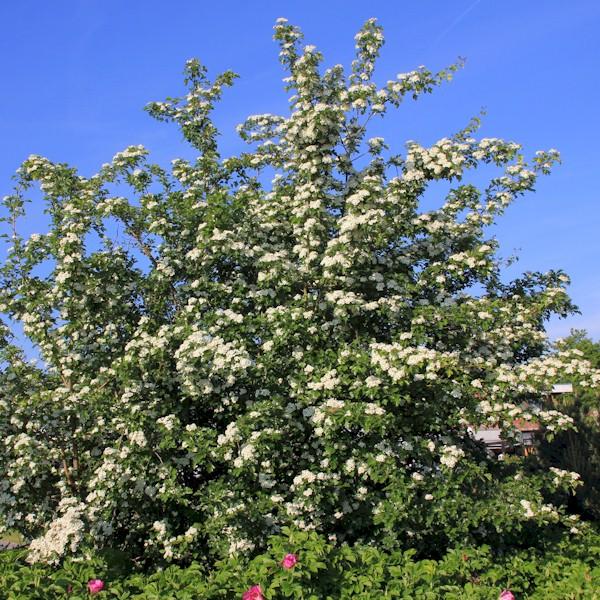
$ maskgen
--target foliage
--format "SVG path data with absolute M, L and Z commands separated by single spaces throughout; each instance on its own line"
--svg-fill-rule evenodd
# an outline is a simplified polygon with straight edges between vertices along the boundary
M 404 152 L 393 153 L 382 138 L 368 138 L 368 123 L 411 97 L 416 99 L 452 77 L 460 64 L 434 74 L 423 67 L 379 85 L 372 72 L 384 38 L 380 27 L 370 19 L 356 37 L 356 57 L 348 74 L 340 64 L 325 70 L 315 46 L 302 46 L 300 31 L 282 19 L 274 27 L 291 101 L 289 116 L 253 115 L 238 130 L 251 149 L 236 156 L 221 158 L 211 114 L 224 89 L 236 79 L 229 71 L 212 80 L 197 60 L 185 67 L 186 96 L 148 105 L 150 116 L 176 124 L 199 156 L 195 161 L 176 159 L 168 169 L 149 162 L 145 148 L 131 145 L 91 177 L 37 155 L 29 157 L 18 171 L 14 193 L 4 198 L 10 253 L 0 273 L 0 309 L 8 318 L 0 351 L 0 527 L 18 529 L 30 542 L 29 561 L 54 561 L 110 546 L 140 560 L 188 561 L 200 556 L 203 564 L 260 551 L 270 536 L 288 526 L 323 534 L 332 542 L 366 543 L 395 553 L 411 549 L 426 557 L 442 556 L 448 547 L 486 543 L 499 548 L 539 542 L 563 530 L 582 531 L 560 506 L 578 480 L 572 473 L 526 473 L 518 458 L 500 462 L 487 456 L 472 428 L 499 422 L 509 434 L 516 417 L 539 421 L 552 433 L 570 427 L 571 418 L 531 403 L 567 372 L 572 382 L 597 386 L 600 376 L 570 349 L 551 355 L 542 325 L 551 314 L 567 315 L 572 307 L 565 290 L 568 279 L 562 272 L 528 273 L 506 283 L 496 241 L 485 236 L 487 228 L 559 160 L 557 151 L 538 152 L 529 162 L 518 144 L 494 138 L 476 139 L 477 121 L 428 147 L 409 141 Z M 25 237 L 19 233 L 38 185 L 50 223 L 48 231 Z M 42 359 L 39 366 L 28 361 L 8 328 L 17 322 Z M 479 165 L 495 174 L 481 190 L 469 179 Z M 425 209 L 425 193 L 449 187 L 437 208 Z
M 105 588 L 96 597 L 133 600 L 204 599 L 208 600 L 241 598 L 244 591 L 258 584 L 265 599 L 292 598 L 309 600 L 406 598 L 428 600 L 496 599 L 502 589 L 510 588 L 518 600 L 556 598 L 593 599 L 600 583 L 600 536 L 591 533 L 575 541 L 561 541 L 541 551 L 525 550 L 498 556 L 489 546 L 454 548 L 439 560 L 415 560 L 413 550 L 385 553 L 371 546 L 335 546 L 314 532 L 285 531 L 285 535 L 270 539 L 268 552 L 249 561 L 233 557 L 221 561 L 208 573 L 197 562 L 187 567 L 172 566 L 149 575 L 123 571 L 123 563 L 113 556 L 98 557 L 82 562 L 69 560 L 60 568 L 27 564 L 13 552 L 0 554 L 0 586 L 7 600 L 49 600 L 61 598 L 72 600 L 89 598 L 86 582 L 101 575 Z M 297 553 L 300 561 L 290 569 L 282 568 L 281 559 L 290 549 Z
M 548 398 L 549 408 L 557 409 L 573 418 L 576 429 L 560 432 L 553 441 L 542 444 L 541 449 L 542 462 L 547 466 L 573 471 L 581 475 L 584 484 L 576 489 L 570 503 L 570 508 L 588 519 L 600 520 L 600 394 L 597 389 L 588 389 L 580 386 L 574 393 Z M 583 330 L 575 330 L 561 342 L 561 347 L 577 351 L 596 368 L 600 368 L 600 342 L 593 342 Z

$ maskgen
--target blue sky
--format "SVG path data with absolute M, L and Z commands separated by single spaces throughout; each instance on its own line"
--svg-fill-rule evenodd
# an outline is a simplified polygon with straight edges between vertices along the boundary
M 182 92 L 181 71 L 186 58 L 197 57 L 214 73 L 231 68 L 242 77 L 227 93 L 216 117 L 222 131 L 222 151 L 227 155 L 241 149 L 233 128 L 250 113 L 285 112 L 287 101 L 271 29 L 277 17 L 284 16 L 304 30 L 306 42 L 316 44 L 325 54 L 327 64 L 351 62 L 354 33 L 367 18 L 375 16 L 385 28 L 386 42 L 376 75 L 383 81 L 422 64 L 438 70 L 462 55 L 468 62 L 453 82 L 417 104 L 406 104 L 378 130 L 397 151 L 408 138 L 427 144 L 456 131 L 483 108 L 488 112 L 479 135 L 519 141 L 530 155 L 537 149 L 559 148 L 564 163 L 538 185 L 536 194 L 525 197 L 512 207 L 494 231 L 505 257 L 516 252 L 521 257 L 511 272 L 562 268 L 572 277 L 571 295 L 583 314 L 564 321 L 553 320 L 548 328 L 551 337 L 566 335 L 571 327 L 585 328 L 596 339 L 600 338 L 600 204 L 598 178 L 600 159 L 600 82 L 600 3 L 593 0 L 461 0 L 379 1 L 363 2 L 332 0 L 221 2 L 137 0 L 57 0 L 53 2 L 25 0 L 0 3 L 0 70 L 3 85 L 0 97 L 0 196 L 11 191 L 10 177 L 31 152 L 75 165 L 87 176 L 129 144 L 145 144 L 155 161 L 162 163 L 189 154 L 175 128 L 153 121 L 141 110 L 147 102 Z

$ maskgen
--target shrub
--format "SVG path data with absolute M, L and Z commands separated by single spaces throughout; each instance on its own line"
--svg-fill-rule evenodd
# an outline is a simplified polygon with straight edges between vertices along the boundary
M 421 557 L 438 557 L 455 545 L 486 543 L 499 548 L 538 543 L 564 529 L 581 530 L 544 496 L 557 489 L 563 497 L 577 482 L 572 474 L 526 473 L 518 458 L 500 462 L 489 458 L 471 430 L 483 423 L 501 423 L 509 433 L 516 417 L 536 420 L 557 432 L 572 422 L 558 412 L 523 405 L 564 377 L 596 386 L 599 375 L 569 350 L 550 356 L 542 324 L 552 314 L 566 315 L 572 307 L 564 288 L 569 280 L 562 272 L 529 273 L 506 283 L 495 240 L 486 237 L 486 228 L 558 161 L 557 151 L 538 152 L 528 163 L 518 144 L 494 138 L 476 139 L 477 120 L 428 148 L 410 141 L 404 153 L 392 153 L 382 138 L 368 138 L 367 124 L 411 97 L 416 99 L 452 77 L 459 64 L 435 74 L 422 67 L 379 86 L 372 75 L 383 40 L 381 28 L 370 19 L 356 36 L 356 57 L 348 74 L 338 65 L 323 71 L 321 54 L 312 46 L 302 47 L 300 30 L 280 19 L 274 29 L 292 98 L 289 116 L 253 115 L 238 129 L 251 150 L 221 158 L 211 114 L 224 88 L 235 81 L 230 71 L 209 80 L 205 67 L 193 59 L 185 67 L 186 96 L 148 105 L 150 116 L 176 124 L 200 157 L 194 161 L 176 159 L 168 169 L 149 162 L 145 148 L 131 145 L 91 177 L 39 156 L 31 156 L 18 171 L 14 193 L 4 198 L 11 250 L 0 274 L 0 310 L 20 325 L 43 361 L 37 366 L 28 361 L 6 326 L 0 363 L 0 523 L 31 539 L 29 561 L 56 561 L 66 555 L 110 547 L 142 560 L 180 561 L 202 556 L 202 563 L 261 550 L 269 537 L 287 526 L 320 533 L 333 542 L 362 543 L 392 552 L 415 549 Z M 18 233 L 35 185 L 51 222 L 48 231 L 25 238 Z M 436 209 L 424 209 L 423 194 L 440 181 L 451 187 Z M 479 165 L 496 171 L 488 185 L 480 190 L 470 181 Z
M 547 397 L 547 408 L 559 410 L 572 418 L 576 428 L 560 432 L 553 440 L 544 442 L 540 448 L 540 457 L 546 468 L 551 467 L 577 472 L 581 475 L 583 484 L 576 489 L 569 502 L 569 508 L 588 519 L 600 521 L 600 392 L 596 389 L 579 388 L 572 393 Z M 600 344 L 589 339 L 584 331 L 575 330 L 564 340 L 559 343 L 561 347 L 577 351 L 596 368 L 600 368 Z
M 209 600 L 241 598 L 248 590 L 261 591 L 255 597 L 268 599 L 289 598 L 320 600 L 348 599 L 375 600 L 406 598 L 428 600 L 496 599 L 502 590 L 509 588 L 518 600 L 556 598 L 594 599 L 600 582 L 600 537 L 591 533 L 575 541 L 562 541 L 541 551 L 526 550 L 500 556 L 487 546 L 454 548 L 439 560 L 415 560 L 413 550 L 383 552 L 369 545 L 336 546 L 314 532 L 285 531 L 285 535 L 270 538 L 268 552 L 250 560 L 231 557 L 221 561 L 208 573 L 197 562 L 187 567 L 172 566 L 154 573 L 123 572 L 123 563 L 110 556 L 99 557 L 83 562 L 68 560 L 59 570 L 46 566 L 28 565 L 13 553 L 0 554 L 0 586 L 7 600 L 67 598 L 73 600 L 88 598 L 88 582 L 102 578 L 103 588 L 96 597 L 135 600 L 194 600 L 198 598 Z M 299 559 L 293 567 L 287 569 L 282 566 L 282 559 L 292 549 Z

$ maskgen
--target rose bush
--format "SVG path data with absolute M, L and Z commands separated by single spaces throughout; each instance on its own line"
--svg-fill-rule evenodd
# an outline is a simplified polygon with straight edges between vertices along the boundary
M 510 437 L 514 419 L 537 420 L 551 433 L 569 427 L 572 420 L 556 411 L 539 409 L 534 402 L 558 380 L 594 387 L 600 376 L 570 349 L 551 355 L 543 326 L 547 317 L 572 311 L 563 272 L 529 273 L 507 282 L 495 240 L 485 235 L 489 227 L 559 159 L 554 149 L 526 159 L 517 143 L 494 138 L 476 139 L 477 120 L 429 147 L 410 141 L 404 151 L 391 151 L 382 137 L 368 137 L 368 123 L 409 98 L 417 99 L 452 77 L 460 64 L 435 74 L 423 67 L 380 84 L 372 74 L 383 40 L 381 28 L 370 19 L 356 36 L 356 57 L 347 73 L 340 64 L 325 70 L 315 46 L 302 46 L 300 31 L 282 18 L 274 29 L 291 96 L 289 115 L 254 115 L 237 129 L 250 148 L 236 156 L 221 157 L 211 112 L 236 75 L 228 71 L 211 80 L 198 60 L 185 67 L 186 95 L 146 107 L 155 119 L 175 123 L 198 154 L 197 160 L 175 159 L 169 168 L 150 163 L 146 148 L 131 145 L 89 178 L 64 164 L 31 155 L 18 170 L 14 192 L 3 199 L 10 251 L 0 274 L 0 309 L 5 315 L 0 374 L 0 524 L 30 538 L 29 561 L 52 561 L 106 546 L 145 559 L 186 560 L 198 555 L 208 561 L 261 549 L 269 536 L 288 526 L 319 532 L 335 543 L 364 542 L 389 550 L 415 549 L 423 556 L 438 556 L 454 544 L 493 543 L 497 548 L 539 540 L 559 530 L 578 532 L 582 527 L 546 494 L 567 494 L 578 481 L 549 472 L 529 473 L 518 456 L 501 462 L 489 457 L 472 432 L 481 424 L 500 423 Z M 19 234 L 38 186 L 50 223 L 46 232 L 29 236 Z M 436 208 L 426 210 L 421 203 L 428 188 L 442 180 L 451 186 Z M 9 329 L 17 322 L 42 361 L 31 363 Z M 487 186 L 478 189 L 471 176 L 479 164 L 497 170 Z
M 550 544 L 539 550 L 516 549 L 508 554 L 496 553 L 488 546 L 454 548 L 437 560 L 416 560 L 413 550 L 385 552 L 368 545 L 334 544 L 314 532 L 285 531 L 269 540 L 267 552 L 253 557 L 231 556 L 209 569 L 197 561 L 187 566 L 171 565 L 163 569 L 140 572 L 120 556 L 94 556 L 85 561 L 67 557 L 59 568 L 42 564 L 28 565 L 21 552 L 0 553 L 0 589 L 7 600 L 52 600 L 56 599 L 89 600 L 88 579 L 102 576 L 104 588 L 94 597 L 135 600 L 161 600 L 169 598 L 180 600 L 221 600 L 307 598 L 338 600 L 378 600 L 404 598 L 413 600 L 511 600 L 536 600 L 576 598 L 580 600 L 596 600 L 600 582 L 600 537 L 592 532 Z M 290 549 L 300 553 L 301 559 L 291 571 L 281 566 L 282 555 Z

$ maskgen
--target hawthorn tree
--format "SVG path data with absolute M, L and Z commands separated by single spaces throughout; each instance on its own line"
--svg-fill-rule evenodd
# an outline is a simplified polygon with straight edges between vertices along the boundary
M 88 179 L 67 165 L 31 155 L 18 171 L 14 193 L 4 198 L 10 252 L 1 272 L 1 310 L 5 314 L 0 403 L 0 523 L 30 539 L 30 561 L 57 561 L 62 555 L 110 547 L 150 559 L 216 558 L 260 549 L 268 536 L 286 526 L 320 532 L 339 542 L 365 541 L 383 548 L 413 547 L 430 557 L 458 542 L 508 545 L 562 527 L 577 533 L 579 526 L 545 495 L 577 485 L 577 475 L 566 471 L 526 473 L 520 458 L 490 459 L 472 431 L 484 423 L 500 423 L 509 432 L 516 417 L 539 421 L 549 433 L 571 426 L 569 417 L 529 404 L 558 380 L 597 386 L 598 374 L 569 350 L 550 355 L 543 324 L 551 314 L 565 315 L 573 308 L 564 289 L 569 279 L 561 272 L 529 273 L 506 283 L 496 243 L 485 231 L 558 160 L 557 151 L 539 152 L 528 162 L 515 142 L 476 138 L 477 122 L 427 148 L 410 141 L 404 151 L 391 151 L 383 138 L 368 138 L 368 122 L 449 80 L 460 64 L 435 74 L 422 67 L 379 86 L 372 76 L 383 40 L 381 27 L 370 19 L 356 36 L 356 57 L 347 73 L 340 64 L 325 70 L 315 46 L 302 46 L 300 30 L 280 18 L 274 29 L 291 96 L 289 115 L 254 115 L 237 129 L 250 148 L 236 156 L 221 157 L 211 114 L 223 91 L 236 79 L 231 71 L 210 80 L 204 66 L 194 59 L 185 64 L 186 96 L 147 105 L 151 117 L 175 124 L 199 155 L 196 161 L 174 160 L 168 169 L 151 163 L 143 146 L 130 146 Z M 51 224 L 47 232 L 24 237 L 19 232 L 31 186 L 39 186 Z M 423 210 L 422 195 L 435 181 L 450 181 L 451 189 L 434 210 Z M 17 321 L 42 358 L 39 366 L 29 361 L 9 331 Z M 498 172 L 483 189 L 468 182 L 470 173 L 481 164 L 494 166 Z

